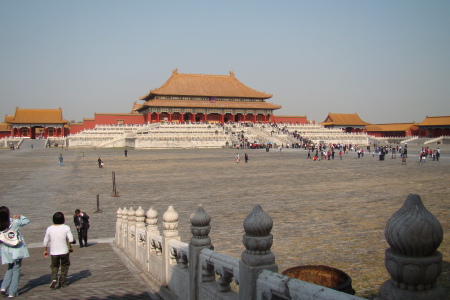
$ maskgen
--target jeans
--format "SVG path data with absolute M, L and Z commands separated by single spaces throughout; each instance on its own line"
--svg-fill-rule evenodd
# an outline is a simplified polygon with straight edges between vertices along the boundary
M 6 291 L 9 286 L 9 295 L 17 295 L 18 289 L 18 284 L 20 276 L 20 271 L 21 267 L 22 259 L 18 259 L 12 263 L 8 264 L 8 268 L 4 276 L 3 281 L 1 287 L 1 289 Z

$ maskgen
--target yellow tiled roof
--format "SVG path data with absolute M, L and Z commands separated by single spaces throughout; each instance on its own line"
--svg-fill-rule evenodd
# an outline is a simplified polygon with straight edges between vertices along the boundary
M 359 117 L 357 113 L 353 114 L 347 114 L 329 113 L 326 119 L 320 124 L 325 125 L 366 125 L 371 123 L 365 122 Z
M 176 68 L 172 73 L 171 77 L 160 87 L 150 91 L 147 95 L 140 98 L 142 100 L 149 100 L 155 95 L 167 95 L 190 96 L 224 97 L 245 98 L 255 98 L 264 99 L 271 98 L 273 95 L 257 91 L 245 85 L 235 78 L 234 73 L 230 71 L 230 75 L 215 75 L 193 74 L 188 74 L 178 73 Z
M 393 123 L 389 124 L 374 124 L 366 125 L 364 129 L 368 132 L 381 131 L 407 131 L 411 129 L 411 127 L 413 127 L 417 125 L 416 123 Z
M 419 126 L 446 126 L 450 125 L 450 116 L 443 116 L 429 117 L 427 116 L 423 121 L 417 124 Z
M 11 131 L 10 125 L 6 123 L 0 123 L 0 131 L 4 132 L 5 131 Z
M 208 108 L 212 109 L 216 108 L 245 109 L 264 109 L 269 110 L 278 109 L 282 106 L 264 102 L 249 102 L 227 101 L 211 101 L 189 100 L 169 100 L 155 99 L 144 102 L 144 106 L 153 107 L 172 107 L 203 108 Z
M 22 124 L 39 123 L 56 124 L 67 123 L 67 121 L 62 118 L 62 108 L 56 109 L 24 109 L 16 108 L 15 114 L 13 118 L 7 122 L 13 124 Z
M 144 106 L 143 104 L 139 104 L 135 101 L 133 104 L 132 112 L 134 111 L 138 111 L 140 109 Z

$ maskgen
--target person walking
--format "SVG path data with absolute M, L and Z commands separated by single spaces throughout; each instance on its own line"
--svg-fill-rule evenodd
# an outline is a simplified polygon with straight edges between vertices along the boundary
M 20 277 L 20 272 L 23 258 L 28 258 L 29 254 L 27 246 L 23 237 L 18 230 L 29 223 L 31 222 L 27 217 L 20 215 L 14 215 L 10 218 L 10 211 L 5 205 L 0 208 L 0 231 L 4 231 L 10 229 L 15 231 L 18 233 L 18 237 L 21 242 L 20 244 L 14 247 L 10 247 L 2 243 L 1 252 L 2 250 L 2 264 L 8 264 L 8 266 L 1 285 L 0 292 L 1 295 L 6 296 L 8 290 L 8 298 L 13 298 L 18 296 L 18 285 Z
M 236 162 L 239 163 L 240 161 L 239 155 L 237 152 L 236 157 Z
M 90 226 L 89 223 L 89 217 L 85 212 L 81 212 L 80 209 L 76 209 L 75 212 L 74 219 L 74 223 L 77 229 L 80 248 L 86 247 L 88 246 L 87 242 L 88 236 L 88 231 Z
M 126 149 L 125 148 L 124 153 L 124 154 L 126 158 L 128 154 L 128 150 Z
M 247 163 L 249 158 L 247 153 L 246 152 L 244 157 L 245 159 L 245 163 Z
M 103 167 L 103 163 L 100 157 L 98 159 L 98 164 L 99 168 L 102 168 Z
M 50 288 L 55 290 L 58 286 L 63 288 L 68 286 L 67 277 L 70 264 L 69 252 L 71 248 L 68 243 L 75 243 L 70 227 L 64 224 L 65 220 L 64 214 L 61 212 L 56 212 L 53 216 L 53 225 L 49 226 L 46 231 L 43 243 L 44 247 L 44 257 L 48 258 L 49 252 L 51 257 L 51 281 Z M 61 265 L 61 271 L 59 279 L 59 286 L 58 284 L 58 272 Z
M 62 154 L 60 154 L 59 159 L 59 165 L 62 166 L 63 164 L 63 158 Z

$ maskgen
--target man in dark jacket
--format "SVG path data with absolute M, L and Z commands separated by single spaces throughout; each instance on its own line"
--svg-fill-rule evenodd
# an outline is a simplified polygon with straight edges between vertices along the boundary
M 80 209 L 76 209 L 75 212 L 74 219 L 74 223 L 77 229 L 80 246 L 80 248 L 88 246 L 87 242 L 88 236 L 88 230 L 90 226 L 89 223 L 89 217 L 85 212 L 81 212 Z

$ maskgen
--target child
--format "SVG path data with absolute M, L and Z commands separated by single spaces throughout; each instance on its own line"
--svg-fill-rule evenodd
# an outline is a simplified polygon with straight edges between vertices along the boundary
M 44 257 L 47 258 L 49 253 L 48 248 L 50 248 L 51 262 L 51 271 L 52 271 L 50 288 L 56 289 L 58 284 L 58 272 L 61 264 L 61 272 L 59 280 L 59 287 L 68 287 L 67 276 L 70 264 L 69 253 L 69 247 L 68 242 L 75 244 L 75 242 L 69 226 L 65 225 L 64 226 L 65 220 L 63 212 L 58 212 L 53 215 L 53 221 L 54 225 L 48 227 L 43 241 L 44 249 Z

